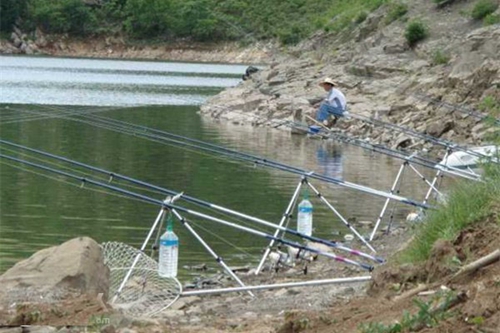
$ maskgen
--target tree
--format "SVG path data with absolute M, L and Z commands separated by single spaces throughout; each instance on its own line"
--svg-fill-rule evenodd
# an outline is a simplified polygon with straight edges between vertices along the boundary
M 0 0 L 0 31 L 7 32 L 12 31 L 14 25 L 19 17 L 24 14 L 27 6 L 27 0 Z

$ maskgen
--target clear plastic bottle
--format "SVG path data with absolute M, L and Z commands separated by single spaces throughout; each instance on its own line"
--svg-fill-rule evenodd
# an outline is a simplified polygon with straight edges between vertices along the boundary
M 303 200 L 299 203 L 298 207 L 297 226 L 297 232 L 310 236 L 312 235 L 313 211 L 313 207 L 312 203 L 308 200 L 309 198 L 308 192 L 305 192 Z
M 173 231 L 173 218 L 169 215 L 167 222 L 167 231 L 162 235 L 160 239 L 159 256 L 159 275 L 162 277 L 177 277 L 178 261 L 178 251 L 179 241 L 177 236 Z

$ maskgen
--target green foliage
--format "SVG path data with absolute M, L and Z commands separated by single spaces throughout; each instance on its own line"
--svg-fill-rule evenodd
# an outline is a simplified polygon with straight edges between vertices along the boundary
M 38 0 L 29 2 L 29 16 L 33 23 L 42 28 L 45 32 L 52 33 L 68 33 L 76 35 L 85 35 L 92 32 L 96 27 L 97 22 L 94 14 L 89 7 L 83 4 L 82 0 Z
M 498 101 L 492 96 L 486 96 L 486 97 L 482 99 L 478 107 L 480 110 L 485 112 L 494 117 L 500 116 L 500 101 Z
M 19 17 L 24 14 L 27 7 L 28 0 L 0 0 L 0 31 L 5 32 L 11 32 L 14 24 Z
M 490 14 L 488 14 L 483 20 L 483 24 L 486 26 L 490 25 L 499 24 L 500 22 L 500 15 Z
M 359 24 L 365 21 L 368 16 L 368 13 L 365 11 L 361 11 L 356 17 L 354 21 L 357 24 Z
M 399 261 L 404 262 L 413 263 L 423 261 L 427 259 L 434 243 L 439 239 L 443 239 L 450 240 L 454 239 L 459 232 L 468 226 L 479 221 L 489 214 L 492 204 L 500 198 L 500 166 L 497 164 L 489 163 L 482 165 L 485 171 L 483 176 L 484 182 L 476 182 L 472 183 L 464 182 L 457 185 L 449 195 L 446 203 L 442 204 L 436 209 L 427 211 L 427 216 L 424 223 L 417 228 L 414 241 L 410 245 L 400 256 Z
M 389 10 L 385 19 L 385 23 L 388 24 L 403 17 L 408 11 L 408 6 L 404 3 L 398 2 L 394 2 L 389 5 Z
M 497 1 L 493 0 L 481 0 L 476 3 L 476 4 L 473 9 L 471 15 L 473 19 L 480 20 L 484 18 L 488 15 L 493 13 L 498 7 L 499 6 Z
M 447 64 L 450 60 L 450 56 L 444 52 L 440 49 L 438 49 L 434 51 L 432 57 L 432 62 L 434 65 L 438 65 Z
M 405 33 L 405 37 L 407 41 L 410 46 L 414 46 L 416 43 L 424 39 L 429 35 L 427 26 L 422 22 L 418 20 L 413 20 L 407 25 Z
M 127 0 L 127 1 L 124 7 L 124 14 L 126 18 L 124 23 L 125 31 L 133 37 L 142 38 L 152 38 L 164 36 L 170 32 L 176 17 L 173 12 L 172 8 L 173 6 L 171 0 Z
M 358 327 L 362 333 L 395 333 L 413 331 L 416 326 L 432 327 L 436 326 L 441 321 L 447 319 L 451 314 L 443 310 L 433 310 L 432 306 L 437 302 L 440 302 L 440 309 L 447 309 L 454 296 L 453 292 L 446 292 L 442 293 L 439 293 L 429 301 L 425 302 L 419 299 L 413 299 L 414 306 L 415 304 L 419 312 L 412 314 L 405 310 L 401 321 L 386 325 L 378 322 L 373 322 L 366 324 L 362 324 Z

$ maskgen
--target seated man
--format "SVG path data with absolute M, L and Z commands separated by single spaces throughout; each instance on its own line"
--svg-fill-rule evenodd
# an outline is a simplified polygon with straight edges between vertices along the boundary
M 327 93 L 325 100 L 321 103 L 320 107 L 317 112 L 316 119 L 317 121 L 321 122 L 326 126 L 330 127 L 334 125 L 338 119 L 338 118 L 343 117 L 346 110 L 346 97 L 341 91 L 336 88 L 337 84 L 330 78 L 325 78 L 320 84 Z M 330 116 L 333 116 L 333 120 L 329 122 Z

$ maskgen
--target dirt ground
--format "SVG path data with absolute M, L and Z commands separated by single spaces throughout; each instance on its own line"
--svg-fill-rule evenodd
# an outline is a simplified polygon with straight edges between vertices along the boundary
M 403 320 L 405 312 L 416 318 L 424 303 L 432 308 L 443 304 L 446 294 L 456 302 L 442 314 L 423 320 L 413 331 L 431 333 L 450 332 L 500 332 L 500 263 L 496 262 L 458 280 L 451 279 L 461 265 L 455 262 L 466 264 L 486 255 L 500 247 L 500 228 L 497 215 L 492 215 L 489 219 L 461 232 L 453 242 L 438 241 L 433 249 L 431 257 L 427 262 L 417 265 L 402 265 L 392 261 L 374 270 L 372 283 L 317 286 L 256 292 L 257 297 L 253 298 L 245 294 L 225 294 L 214 296 L 194 296 L 181 298 L 170 308 L 155 318 L 128 318 L 110 310 L 110 307 L 93 298 L 83 296 L 55 303 L 18 305 L 13 309 L 4 307 L 0 309 L 0 325 L 49 325 L 55 327 L 74 326 L 71 332 L 107 331 L 110 327 L 117 332 L 177 332 L 181 333 L 194 332 L 213 333 L 217 332 L 280 333 L 311 332 L 320 333 L 385 332 L 361 327 L 370 323 L 390 325 Z M 359 269 L 335 263 L 323 258 L 309 265 L 307 276 L 301 269 L 291 269 L 276 273 L 263 274 L 258 277 L 240 275 L 244 282 L 250 284 L 269 283 L 348 276 L 367 275 Z M 409 233 L 400 228 L 395 234 L 379 238 L 374 244 L 382 256 L 394 252 L 406 242 Z M 428 287 L 419 289 L 425 296 L 401 296 L 423 284 Z

